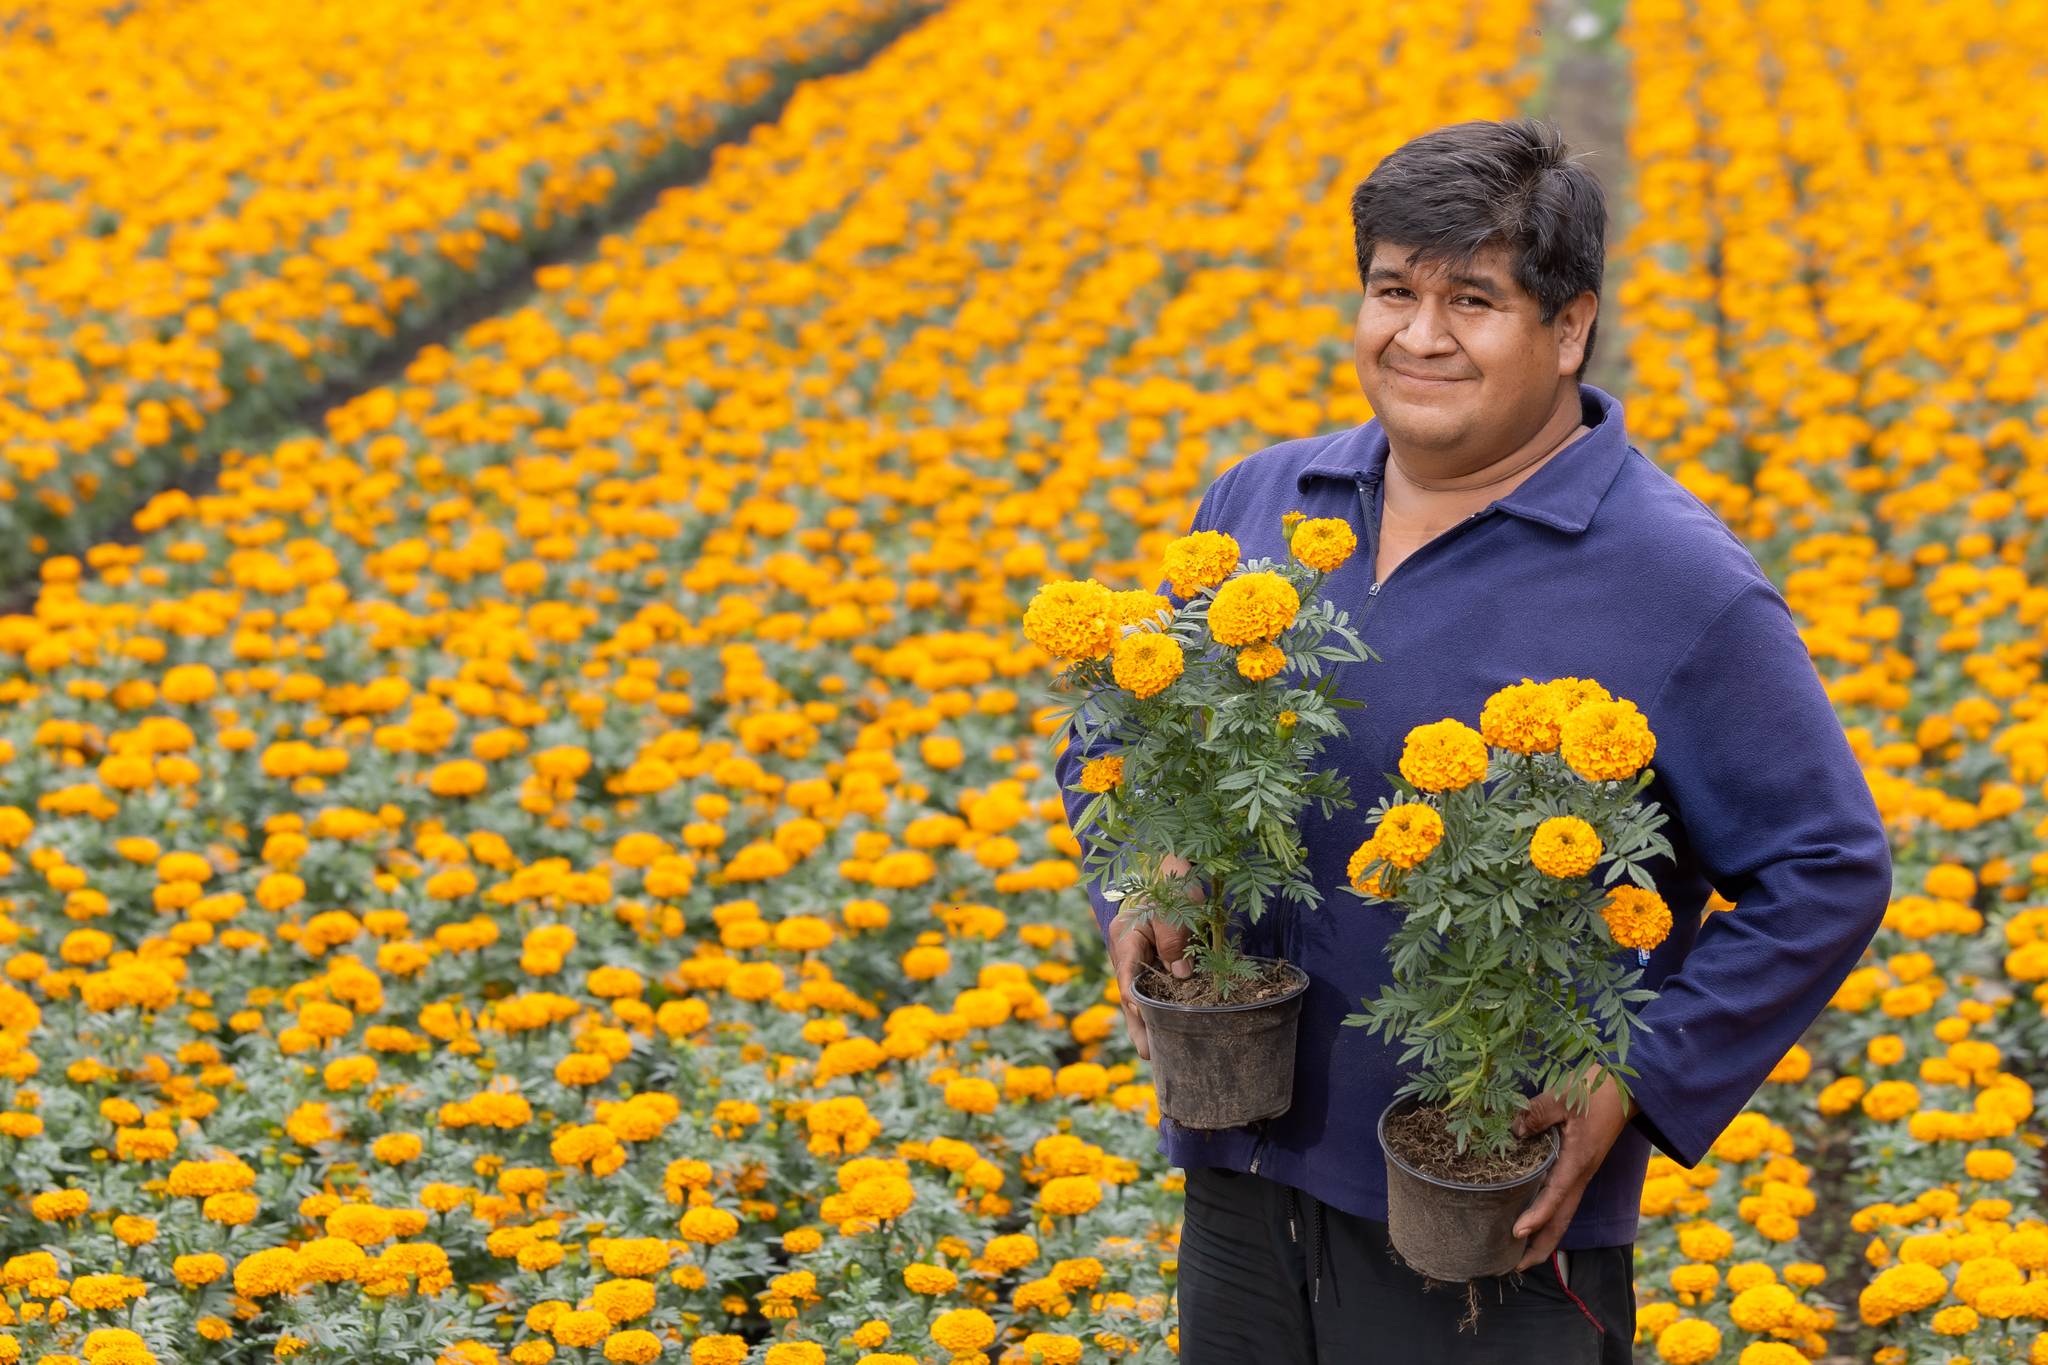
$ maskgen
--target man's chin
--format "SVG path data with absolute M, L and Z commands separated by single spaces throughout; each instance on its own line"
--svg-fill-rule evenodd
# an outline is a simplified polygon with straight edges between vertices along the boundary
M 1374 411 L 1391 441 L 1405 448 L 1419 450 L 1457 447 L 1470 429 L 1471 422 L 1464 413 L 1435 407 L 1428 404 L 1416 404 L 1394 400 L 1385 408 L 1374 405 Z

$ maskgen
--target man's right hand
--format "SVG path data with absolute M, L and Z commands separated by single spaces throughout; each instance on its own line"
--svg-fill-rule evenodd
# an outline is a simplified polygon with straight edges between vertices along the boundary
M 1185 955 L 1189 937 L 1186 931 L 1144 915 L 1141 907 L 1129 918 L 1119 915 L 1110 925 L 1110 953 L 1128 1034 L 1140 1058 L 1149 1060 L 1149 1038 L 1134 992 L 1134 980 L 1145 965 L 1158 965 L 1177 978 L 1187 978 L 1192 968 Z M 1192 868 L 1187 860 L 1168 854 L 1161 859 L 1160 870 L 1165 875 L 1185 876 Z M 1188 888 L 1188 898 L 1198 904 L 1206 900 L 1206 889 L 1198 882 Z

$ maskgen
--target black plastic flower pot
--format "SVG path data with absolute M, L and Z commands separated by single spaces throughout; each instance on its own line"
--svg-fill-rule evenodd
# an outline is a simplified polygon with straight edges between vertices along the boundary
M 1232 1128 L 1285 1113 L 1291 1105 L 1298 1020 L 1309 977 L 1298 968 L 1275 959 L 1251 959 L 1283 967 L 1293 981 L 1286 993 L 1243 1004 L 1189 1005 L 1157 1000 L 1136 989 L 1134 994 L 1148 1034 L 1153 1079 L 1160 1111 L 1184 1128 L 1203 1130 Z
M 1388 1119 L 1418 1107 L 1413 1096 L 1396 1101 L 1383 1110 L 1376 1129 L 1386 1162 L 1389 1237 L 1402 1260 L 1425 1277 L 1441 1281 L 1460 1282 L 1512 1272 L 1526 1251 L 1526 1239 L 1514 1235 L 1513 1224 L 1535 1199 L 1557 1158 L 1561 1146 L 1557 1128 L 1548 1129 L 1549 1152 L 1537 1170 L 1511 1180 L 1487 1184 L 1470 1184 L 1446 1180 L 1421 1171 L 1395 1154 L 1386 1141 Z

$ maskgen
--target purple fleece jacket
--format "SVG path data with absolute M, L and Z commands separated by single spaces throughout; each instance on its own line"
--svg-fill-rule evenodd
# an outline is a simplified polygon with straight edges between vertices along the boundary
M 1292 1109 L 1263 1125 L 1202 1134 L 1163 1120 L 1160 1149 L 1174 1164 L 1255 1171 L 1356 1215 L 1385 1220 L 1385 1172 L 1374 1126 L 1403 1077 L 1394 1047 L 1340 1021 L 1389 980 L 1385 948 L 1394 917 L 1347 892 L 1346 866 L 1412 726 L 1451 717 L 1475 724 L 1489 694 L 1524 677 L 1588 676 L 1641 706 L 1658 740 L 1648 798 L 1662 803 L 1675 858 L 1652 865 L 1676 927 L 1650 958 L 1642 985 L 1660 992 L 1638 1015 L 1650 1030 L 1630 1044 L 1639 1112 L 1590 1184 L 1562 1245 L 1570 1249 L 1632 1242 L 1650 1144 L 1692 1167 L 1826 1004 L 1874 935 L 1891 892 L 1890 848 L 1874 801 L 1782 598 L 1749 553 L 1710 511 L 1629 443 L 1619 401 L 1590 385 L 1580 387 L 1589 432 L 1502 499 L 1415 551 L 1382 584 L 1372 582 L 1387 442 L 1378 421 L 1257 451 L 1212 483 L 1189 529 L 1228 531 L 1249 557 L 1285 558 L 1281 513 L 1348 519 L 1360 548 L 1324 585 L 1380 660 L 1342 669 L 1337 690 L 1364 702 L 1319 760 L 1348 774 L 1355 807 L 1325 820 L 1310 810 L 1300 825 L 1322 904 L 1310 912 L 1283 903 L 1246 934 L 1250 950 L 1289 958 L 1311 977 L 1300 1020 Z M 1089 798 L 1075 789 L 1086 754 L 1070 744 L 1055 764 L 1071 823 Z M 1736 906 L 1701 919 L 1710 887 Z M 1091 884 L 1088 891 L 1104 930 L 1115 910 Z

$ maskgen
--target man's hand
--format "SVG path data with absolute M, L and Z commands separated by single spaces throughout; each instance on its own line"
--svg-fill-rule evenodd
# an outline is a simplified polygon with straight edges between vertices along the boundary
M 1536 1135 L 1562 1123 L 1562 1148 L 1541 1193 L 1515 1224 L 1514 1235 L 1529 1239 L 1527 1250 L 1517 1269 L 1523 1271 L 1548 1259 L 1558 1246 L 1590 1180 L 1637 1109 L 1633 1099 L 1624 1099 L 1620 1087 L 1595 1066 L 1591 1100 L 1584 1114 L 1571 1114 L 1557 1097 L 1548 1091 L 1534 1098 L 1513 1123 L 1518 1136 Z
M 1128 1034 L 1140 1058 L 1149 1060 L 1149 1038 L 1132 986 L 1137 975 L 1148 964 L 1160 965 L 1178 979 L 1188 977 L 1191 967 L 1184 955 L 1189 938 L 1185 930 L 1145 917 L 1140 910 L 1133 918 L 1120 915 L 1110 923 L 1110 953 Z M 1192 869 L 1187 860 L 1168 854 L 1161 859 L 1160 870 L 1165 875 L 1184 876 Z M 1188 898 L 1198 903 L 1206 900 L 1206 890 L 1199 882 L 1188 889 Z

